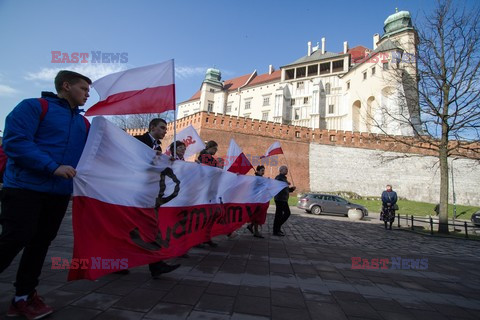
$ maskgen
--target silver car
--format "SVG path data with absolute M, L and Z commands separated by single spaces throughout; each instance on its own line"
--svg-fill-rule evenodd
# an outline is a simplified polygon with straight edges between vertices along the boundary
M 307 213 L 312 213 L 318 215 L 322 213 L 329 213 L 342 214 L 348 217 L 348 210 L 353 209 L 361 210 L 364 216 L 368 216 L 368 210 L 363 206 L 356 204 L 350 202 L 345 199 L 335 195 L 312 193 L 307 193 L 300 197 L 299 197 L 297 205 L 298 208 L 306 210 Z

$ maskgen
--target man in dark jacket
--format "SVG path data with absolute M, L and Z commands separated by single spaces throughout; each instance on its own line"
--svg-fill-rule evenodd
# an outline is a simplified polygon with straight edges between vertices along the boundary
M 150 121 L 149 126 L 149 130 L 145 134 L 136 136 L 134 137 L 136 138 L 151 148 L 155 150 L 161 154 L 162 150 L 161 145 L 161 140 L 164 138 L 167 131 L 167 124 L 165 120 L 160 118 L 155 118 Z M 161 274 L 170 272 L 178 268 L 181 264 L 169 265 L 162 261 L 157 262 L 149 264 L 149 269 L 153 278 L 155 279 L 159 278 Z M 128 270 L 123 270 L 116 273 L 124 274 L 128 272 Z
M 6 118 L 3 142 L 4 150 L 8 157 L 1 199 L 1 209 L 0 222 L 2 226 L 2 232 L 0 236 L 0 274 L 8 267 L 19 252 L 24 249 L 18 269 L 15 284 L 16 292 L 6 316 L 23 316 L 29 319 L 39 319 L 53 312 L 52 308 L 44 303 L 35 290 L 50 243 L 55 238 L 67 208 L 73 188 L 72 178 L 77 174 L 75 169 L 85 145 L 88 131 L 88 121 L 81 115 L 78 107 L 84 105 L 89 96 L 90 79 L 78 73 L 63 70 L 59 72 L 54 81 L 57 93 L 42 92 L 42 97 L 47 103 L 47 112 L 42 116 L 42 103 L 37 99 L 27 99 L 20 102 Z
M 284 236 L 285 234 L 281 231 L 281 227 L 288 219 L 291 213 L 288 205 L 289 193 L 294 191 L 297 187 L 294 186 L 290 187 L 286 187 L 279 192 L 274 198 L 276 206 L 276 210 L 275 215 L 273 229 L 273 235 L 278 236 Z M 285 182 L 290 186 L 290 182 L 288 182 L 287 177 L 288 170 L 287 166 L 281 166 L 279 169 L 279 175 L 274 179 Z

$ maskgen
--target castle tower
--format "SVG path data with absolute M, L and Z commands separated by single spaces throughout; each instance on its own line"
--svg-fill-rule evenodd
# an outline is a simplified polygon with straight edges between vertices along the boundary
M 203 80 L 201 88 L 200 105 L 200 110 L 210 112 L 224 113 L 224 105 L 222 97 L 223 85 L 221 78 L 221 74 L 220 70 L 213 68 L 209 68 L 206 72 L 204 82 Z

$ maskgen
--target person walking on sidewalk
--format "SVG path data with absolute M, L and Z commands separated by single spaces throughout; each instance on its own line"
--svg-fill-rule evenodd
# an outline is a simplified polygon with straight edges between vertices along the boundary
M 167 131 L 167 124 L 165 120 L 160 118 L 155 118 L 150 121 L 149 126 L 149 131 L 142 135 L 135 136 L 138 140 L 142 142 L 151 148 L 157 151 L 158 154 L 162 154 L 161 141 L 164 138 Z M 149 264 L 149 268 L 152 278 L 157 279 L 161 276 L 161 274 L 170 272 L 176 270 L 181 264 L 169 265 L 163 261 L 159 261 L 154 263 Z M 121 274 L 127 274 L 129 273 L 128 269 L 115 272 Z
M 291 214 L 290 210 L 288 205 L 289 193 L 293 192 L 296 188 L 295 186 L 289 187 L 291 184 L 287 179 L 288 170 L 287 166 L 281 166 L 279 169 L 279 175 L 274 179 L 285 182 L 289 185 L 283 189 L 274 197 L 276 208 L 273 229 L 273 236 L 285 236 L 284 232 L 281 231 L 281 227 L 288 219 Z
M 254 237 L 260 238 L 264 238 L 264 236 L 260 233 L 258 229 L 259 225 L 263 225 L 265 222 L 268 206 L 267 206 L 264 211 L 262 209 L 262 212 L 252 217 L 252 221 L 251 223 L 247 225 L 247 229 L 252 233 Z M 255 171 L 255 176 L 263 177 L 265 173 L 265 166 L 261 165 L 258 165 Z
M 398 210 L 397 201 L 397 193 L 392 190 L 392 185 L 387 185 L 386 190 L 382 192 L 381 201 L 382 199 L 382 209 L 380 219 L 384 221 L 385 229 L 387 229 L 387 223 L 389 223 L 389 230 L 392 230 L 392 225 L 395 219 L 395 211 Z
M 57 93 L 42 92 L 42 99 L 27 99 L 20 102 L 6 118 L 3 140 L 3 148 L 8 157 L 1 197 L 1 208 L 0 223 L 2 227 L 0 238 L 0 274 L 4 271 L 23 248 L 23 253 L 18 267 L 15 284 L 16 292 L 7 313 L 9 317 L 23 316 L 29 319 L 39 319 L 52 313 L 54 308 L 45 304 L 36 289 L 49 246 L 56 236 L 68 206 L 73 188 L 72 178 L 76 175 L 76 168 L 86 142 L 89 126 L 88 120 L 81 115 L 79 107 L 85 104 L 89 96 L 90 79 L 76 72 L 61 70 L 56 76 L 54 82 Z

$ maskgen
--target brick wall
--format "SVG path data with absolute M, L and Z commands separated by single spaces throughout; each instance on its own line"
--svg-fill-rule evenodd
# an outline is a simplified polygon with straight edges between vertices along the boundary
M 177 121 L 177 132 L 192 124 L 203 140 L 214 140 L 219 144 L 218 157 L 225 157 L 230 141 L 233 137 L 246 155 L 257 156 L 264 154 L 268 147 L 275 141 L 279 141 L 286 156 L 280 155 L 277 160 L 266 164 L 266 176 L 273 177 L 278 173 L 278 166 L 288 164 L 290 171 L 289 178 L 297 187 L 298 191 L 320 190 L 325 191 L 357 191 L 361 194 L 368 195 L 375 195 L 378 188 L 383 188 L 385 183 L 384 170 L 389 165 L 379 164 L 369 166 L 368 155 L 368 150 L 374 150 L 375 155 L 385 154 L 385 151 L 394 153 L 398 155 L 404 153 L 419 155 L 436 155 L 434 150 L 426 150 L 419 147 L 429 147 L 428 143 L 422 142 L 412 137 L 394 137 L 397 139 L 410 140 L 415 147 L 410 147 L 398 142 L 394 138 L 383 135 L 345 131 L 312 129 L 219 114 L 200 112 L 181 119 Z M 428 170 L 421 171 L 427 167 L 412 167 L 411 162 L 398 160 L 394 167 L 400 172 L 406 168 L 414 168 L 409 172 L 416 172 L 420 175 L 425 174 L 422 184 L 406 183 L 403 187 L 407 191 L 410 185 L 416 187 L 405 193 L 418 200 L 431 201 L 436 198 L 437 190 L 426 191 L 418 193 L 409 191 L 419 190 L 432 184 L 436 186 L 435 174 Z M 373 194 L 366 194 L 367 189 L 362 189 L 362 182 L 355 186 L 347 178 L 358 174 L 363 171 L 371 173 L 364 176 L 365 180 L 371 179 L 371 185 L 367 190 Z M 347 182 L 337 184 L 331 179 L 327 179 L 329 184 L 327 189 L 327 182 L 319 183 L 323 176 L 328 173 L 330 177 L 335 177 L 335 170 L 345 171 L 346 167 L 348 172 L 336 178 L 345 180 Z M 335 160 L 322 168 L 318 161 L 319 157 L 328 158 L 330 154 L 347 154 L 339 158 L 334 155 Z M 477 184 L 468 177 L 477 176 L 464 170 L 460 175 L 465 174 L 465 177 L 459 177 L 463 183 Z M 173 123 L 168 123 L 169 130 L 164 140 L 170 142 L 173 135 Z M 471 203 L 476 203 L 478 199 L 469 194 L 464 197 L 465 201 Z M 479 156 L 472 153 L 465 153 L 460 156 L 474 158 Z M 357 156 L 362 159 L 362 164 L 355 165 Z M 316 148 L 315 146 L 330 146 L 334 148 Z M 255 163 L 259 158 L 249 158 Z M 431 157 L 427 157 L 429 163 L 433 161 Z M 131 135 L 134 130 L 127 130 Z M 399 177 L 396 181 L 402 181 Z

